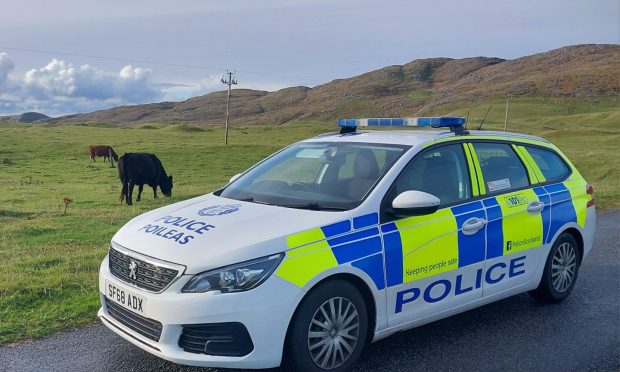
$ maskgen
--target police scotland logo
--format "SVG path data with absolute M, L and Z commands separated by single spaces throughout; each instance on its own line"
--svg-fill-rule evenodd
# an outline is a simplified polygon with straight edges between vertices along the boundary
M 202 209 L 197 213 L 201 216 L 216 216 L 229 214 L 235 212 L 239 210 L 241 206 L 240 204 L 233 204 L 229 205 L 216 205 L 208 207 Z

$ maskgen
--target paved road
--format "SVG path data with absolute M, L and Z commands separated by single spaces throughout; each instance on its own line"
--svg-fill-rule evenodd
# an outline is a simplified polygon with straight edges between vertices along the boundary
M 620 371 L 620 211 L 599 213 L 598 227 L 595 245 L 591 255 L 584 263 L 572 295 L 559 305 L 541 305 L 527 295 L 517 296 L 409 331 L 398 334 L 370 346 L 358 366 L 358 371 L 417 371 L 432 370 L 499 371 Z M 66 331 L 46 339 L 0 348 L 0 370 L 17 371 L 127 371 L 217 371 L 213 369 L 186 368 L 161 360 L 122 340 L 100 324 L 75 330 Z

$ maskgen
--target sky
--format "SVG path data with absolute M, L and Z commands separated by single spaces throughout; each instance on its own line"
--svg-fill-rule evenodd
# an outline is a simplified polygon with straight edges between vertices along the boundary
M 219 80 L 228 69 L 235 71 L 238 84 L 234 87 L 272 91 L 291 86 L 316 86 L 335 79 L 349 77 L 390 65 L 403 64 L 418 58 L 487 56 L 512 59 L 570 45 L 589 43 L 620 44 L 620 0 L 475 0 L 471 1 L 453 0 L 418 1 L 412 0 L 165 0 L 22 0 L 18 1 L 2 0 L 0 4 L 0 116 L 35 110 L 53 116 L 98 110 L 121 105 L 186 99 L 226 88 Z

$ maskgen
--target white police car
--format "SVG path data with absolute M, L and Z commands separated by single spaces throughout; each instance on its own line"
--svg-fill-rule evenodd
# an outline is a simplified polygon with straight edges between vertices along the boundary
M 197 366 L 264 368 L 288 363 L 298 371 L 346 370 L 358 359 L 366 344 L 398 332 L 529 290 L 542 301 L 557 302 L 570 295 L 581 263 L 591 249 L 595 224 L 595 209 L 592 189 L 558 148 L 538 137 L 498 132 L 466 132 L 462 117 L 340 120 L 341 133 L 323 135 L 291 145 L 257 164 L 216 192 L 152 211 L 130 221 L 113 237 L 110 250 L 100 268 L 101 320 L 114 332 L 147 351 L 174 362 Z M 356 132 L 357 126 L 422 126 L 447 127 L 451 130 Z

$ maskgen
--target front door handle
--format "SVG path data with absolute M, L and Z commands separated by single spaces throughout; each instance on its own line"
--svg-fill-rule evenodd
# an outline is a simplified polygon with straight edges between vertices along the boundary
M 534 201 L 530 203 L 529 203 L 527 207 L 527 211 L 532 214 L 535 214 L 541 212 L 544 208 L 544 203 L 543 203 L 539 201 Z
M 464 222 L 462 226 L 462 230 L 465 235 L 472 235 L 476 233 L 485 226 L 486 222 L 487 222 L 485 219 L 481 219 L 476 217 L 472 217 Z

